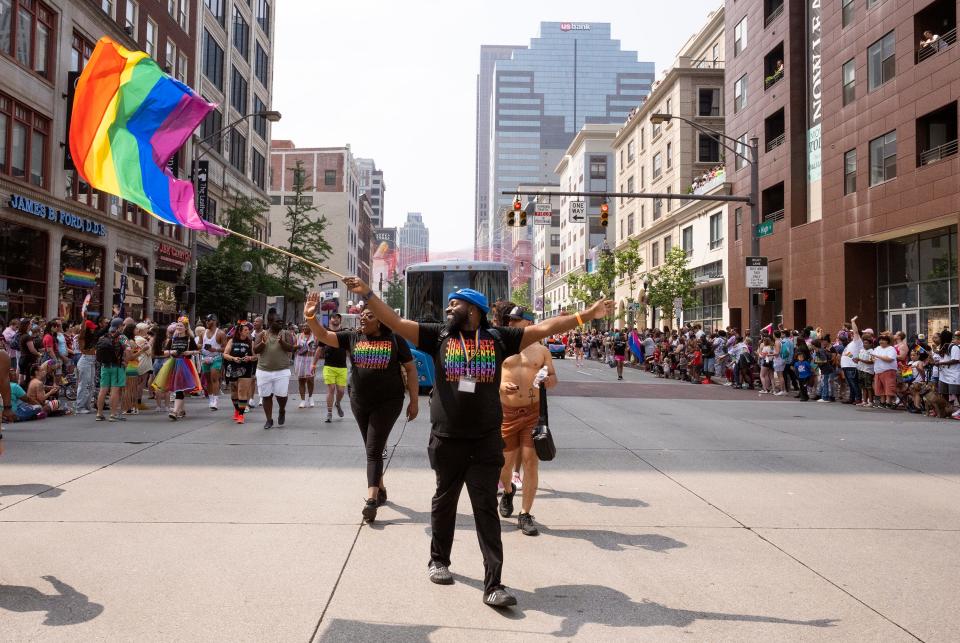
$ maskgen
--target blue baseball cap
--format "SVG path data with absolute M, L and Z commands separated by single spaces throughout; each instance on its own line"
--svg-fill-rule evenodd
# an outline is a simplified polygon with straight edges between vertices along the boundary
M 476 306 L 485 314 L 489 312 L 489 305 L 486 296 L 476 290 L 469 288 L 460 288 L 448 295 L 448 301 L 459 299 Z

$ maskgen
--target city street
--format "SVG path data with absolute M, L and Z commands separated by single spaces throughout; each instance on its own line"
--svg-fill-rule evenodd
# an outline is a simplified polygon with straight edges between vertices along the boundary
M 0 641 L 96 641 L 530 641 L 569 637 L 587 641 L 820 641 L 954 641 L 960 639 L 960 616 L 951 603 L 960 591 L 960 423 L 832 404 L 805 403 L 717 386 L 693 386 L 628 370 L 622 383 L 604 364 L 589 363 L 580 371 L 568 360 L 557 362 L 561 384 L 551 399 L 550 416 L 560 453 L 541 468 L 541 490 L 532 511 L 543 532 L 535 539 L 519 534 L 515 520 L 504 521 L 505 583 L 518 595 L 519 607 L 501 613 L 481 604 L 482 565 L 466 493 L 462 494 L 451 587 L 428 582 L 429 511 L 433 482 L 426 455 L 429 410 L 425 397 L 417 421 L 396 426 L 389 442 L 388 503 L 372 526 L 359 523 L 364 494 L 364 452 L 347 404 L 347 417 L 323 424 L 324 409 L 298 410 L 293 396 L 286 426 L 264 432 L 262 409 L 252 410 L 246 426 L 233 425 L 226 403 L 216 414 L 195 398 L 181 423 L 150 413 L 121 424 L 97 423 L 91 415 L 12 425 L 5 432 L 6 453 L 0 460 Z

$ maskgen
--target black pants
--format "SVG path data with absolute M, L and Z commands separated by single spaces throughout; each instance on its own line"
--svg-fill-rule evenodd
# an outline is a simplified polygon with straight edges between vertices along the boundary
M 432 435 L 429 443 L 428 452 L 431 468 L 435 471 L 437 486 L 432 502 L 431 523 L 432 530 L 431 560 L 449 566 L 454 536 L 458 502 L 462 487 L 466 484 L 473 510 L 479 544 L 484 561 L 484 592 L 488 593 L 501 584 L 503 557 L 500 520 L 497 510 L 497 484 L 504 461 L 503 440 L 497 430 L 489 436 L 476 440 L 444 438 Z
M 789 393 L 791 382 L 795 389 L 799 392 L 801 385 L 797 377 L 796 372 L 792 364 L 785 364 L 783 373 L 784 383 L 784 391 Z
M 367 487 L 379 487 L 383 473 L 383 452 L 390 433 L 403 407 L 404 397 L 387 400 L 380 400 L 374 403 L 367 402 L 351 397 L 351 409 L 360 429 L 365 444 L 367 463 Z

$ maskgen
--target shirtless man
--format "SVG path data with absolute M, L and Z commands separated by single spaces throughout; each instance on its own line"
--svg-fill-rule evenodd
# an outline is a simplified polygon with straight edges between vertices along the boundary
M 513 512 L 513 500 L 517 490 L 512 481 L 515 461 L 519 458 L 523 467 L 522 508 L 518 516 L 518 527 L 524 535 L 535 536 L 539 533 L 530 514 L 538 485 L 538 459 L 531 434 L 539 419 L 539 388 L 533 384 L 538 372 L 545 367 L 548 373 L 544 382 L 545 388 L 551 388 L 557 383 L 557 379 L 549 349 L 540 343 L 533 343 L 518 354 L 510 357 L 503 361 L 500 391 L 500 399 L 503 412 L 502 435 L 505 444 L 504 455 L 505 462 L 501 471 L 501 481 L 504 491 L 499 508 L 501 516 L 510 517 Z M 532 313 L 519 306 L 509 311 L 505 320 L 511 327 L 522 328 L 534 324 Z

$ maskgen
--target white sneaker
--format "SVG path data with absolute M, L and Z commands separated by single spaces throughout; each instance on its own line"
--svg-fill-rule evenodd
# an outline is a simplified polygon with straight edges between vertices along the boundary
M 827 399 L 821 398 L 816 401 L 819 403 L 827 403 L 828 401 Z
M 314 408 L 315 406 L 315 402 L 313 398 L 311 398 L 308 404 L 309 408 Z
M 768 394 L 771 392 L 763 389 L 762 389 L 757 393 L 760 394 Z
M 248 408 L 255 408 L 259 405 L 259 401 L 254 398 L 255 399 L 252 399 L 248 400 Z
M 306 408 L 306 401 L 301 401 L 298 406 L 299 409 L 303 409 Z
M 82 408 L 75 412 L 78 414 L 88 414 L 92 412 L 90 410 L 86 408 Z
M 784 392 L 782 391 L 777 391 L 773 393 L 775 394 L 773 395 L 778 396 L 783 396 L 784 394 Z
M 516 487 L 517 491 L 522 489 L 522 478 L 518 472 L 514 471 L 512 477 L 512 482 Z
M 212 394 L 209 398 L 209 406 L 212 411 L 218 410 L 218 396 Z

